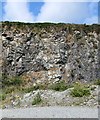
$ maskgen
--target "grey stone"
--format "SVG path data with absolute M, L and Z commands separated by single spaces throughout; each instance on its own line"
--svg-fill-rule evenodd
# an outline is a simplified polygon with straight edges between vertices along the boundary
M 47 28 L 40 29 L 36 27 L 34 28 L 40 31 L 36 32 L 35 29 L 33 33 L 32 31 L 33 27 L 32 28 L 27 25 L 28 29 L 25 28 L 23 31 L 20 27 L 20 29 L 15 32 L 13 32 L 11 28 L 10 28 L 6 30 L 5 31 L 6 27 L 5 25 L 2 31 L 2 51 L 4 55 L 3 59 L 7 62 L 5 66 L 3 66 L 8 75 L 19 75 L 26 74 L 31 71 L 36 72 L 43 72 L 44 75 L 41 75 L 41 78 L 32 76 L 32 79 L 39 80 L 37 79 L 41 80 L 46 79 L 43 81 L 48 81 L 52 79 L 55 81 L 59 79 L 64 79 L 70 81 L 74 81 L 78 80 L 87 81 L 95 80 L 99 78 L 100 78 L 100 72 L 99 67 L 100 69 L 99 58 L 99 39 L 100 33 L 96 33 L 96 32 L 93 26 L 89 26 L 90 28 L 92 27 L 93 29 L 93 33 L 89 30 L 85 31 L 87 29 L 85 25 L 84 26 L 81 30 L 77 29 L 77 25 L 74 31 L 74 29 L 72 25 L 69 31 L 68 26 L 65 30 L 62 25 L 59 30 L 55 29 L 56 27 L 57 26 L 51 27 L 49 29 L 50 31 L 48 32 Z M 48 72 L 49 70 L 54 71 L 56 72 L 49 75 Z M 66 65 L 70 65 L 70 67 L 68 66 Z M 62 68 L 61 72 L 60 68 Z M 24 30 L 26 31 L 25 33 Z

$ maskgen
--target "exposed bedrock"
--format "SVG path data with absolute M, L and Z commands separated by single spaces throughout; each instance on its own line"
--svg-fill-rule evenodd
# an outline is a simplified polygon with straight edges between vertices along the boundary
M 46 24 L 39 24 L 43 27 L 39 27 L 38 23 L 37 26 L 34 24 L 27 24 L 19 25 L 16 23 L 3 23 L 2 36 L 2 72 L 9 76 L 20 75 L 26 76 L 31 82 L 36 82 L 34 81 L 43 82 L 56 82 L 62 80 L 68 81 L 70 82 L 78 80 L 83 81 L 88 81 L 95 80 L 100 78 L 100 65 L 99 58 L 100 50 L 99 46 L 100 36 L 99 30 L 100 32 L 100 25 L 84 25 L 64 24 L 60 25 L 58 24 L 42 26 L 42 25 Z

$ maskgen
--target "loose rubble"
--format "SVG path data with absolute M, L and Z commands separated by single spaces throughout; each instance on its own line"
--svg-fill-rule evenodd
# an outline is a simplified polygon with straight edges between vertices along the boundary
M 24 94 L 20 96 L 16 95 L 11 96 L 16 98 L 15 99 L 9 103 L 5 103 L 7 104 L 3 105 L 3 108 L 22 108 L 33 107 L 42 106 L 40 107 L 47 106 L 84 106 L 91 107 L 98 106 L 98 86 L 95 85 L 95 89 L 93 90 L 91 90 L 91 95 L 87 97 L 88 96 L 80 97 L 72 97 L 70 93 L 73 88 L 70 88 L 66 90 L 61 92 L 52 90 L 39 90 L 33 91 L 29 93 Z M 39 104 L 32 105 L 32 102 L 35 97 L 36 99 L 37 94 L 39 94 L 42 100 L 43 101 Z

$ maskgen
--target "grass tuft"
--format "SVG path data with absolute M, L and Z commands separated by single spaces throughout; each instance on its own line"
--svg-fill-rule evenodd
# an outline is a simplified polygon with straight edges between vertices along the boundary
M 50 89 L 57 91 L 64 91 L 72 86 L 68 85 L 66 85 L 68 84 L 64 82 L 66 81 L 60 81 L 59 83 L 55 83 L 49 86 L 49 90 Z
M 34 99 L 33 98 L 32 105 L 40 104 L 42 101 L 40 94 L 38 93 Z
M 89 96 L 90 94 L 90 90 L 87 86 L 80 83 L 76 83 L 74 84 L 74 88 L 71 92 L 71 95 L 74 97 L 78 97 Z

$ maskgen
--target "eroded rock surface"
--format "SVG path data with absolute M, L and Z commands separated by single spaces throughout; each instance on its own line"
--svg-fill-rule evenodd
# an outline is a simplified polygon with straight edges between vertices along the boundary
M 11 23 L 3 23 L 2 36 L 2 59 L 3 65 L 2 69 L 3 73 L 5 73 L 9 76 L 20 75 L 27 76 L 27 78 L 30 82 L 34 83 L 36 81 L 41 83 L 42 82 L 49 82 L 47 83 L 63 80 L 69 81 L 69 82 L 78 80 L 83 81 L 88 81 L 95 80 L 99 78 L 100 78 L 100 72 L 99 67 L 100 69 L 99 58 L 99 50 L 100 32 L 99 34 L 100 29 L 100 25 L 89 25 L 91 26 L 86 25 L 54 24 L 27 24 L 21 23 L 23 24 Z

